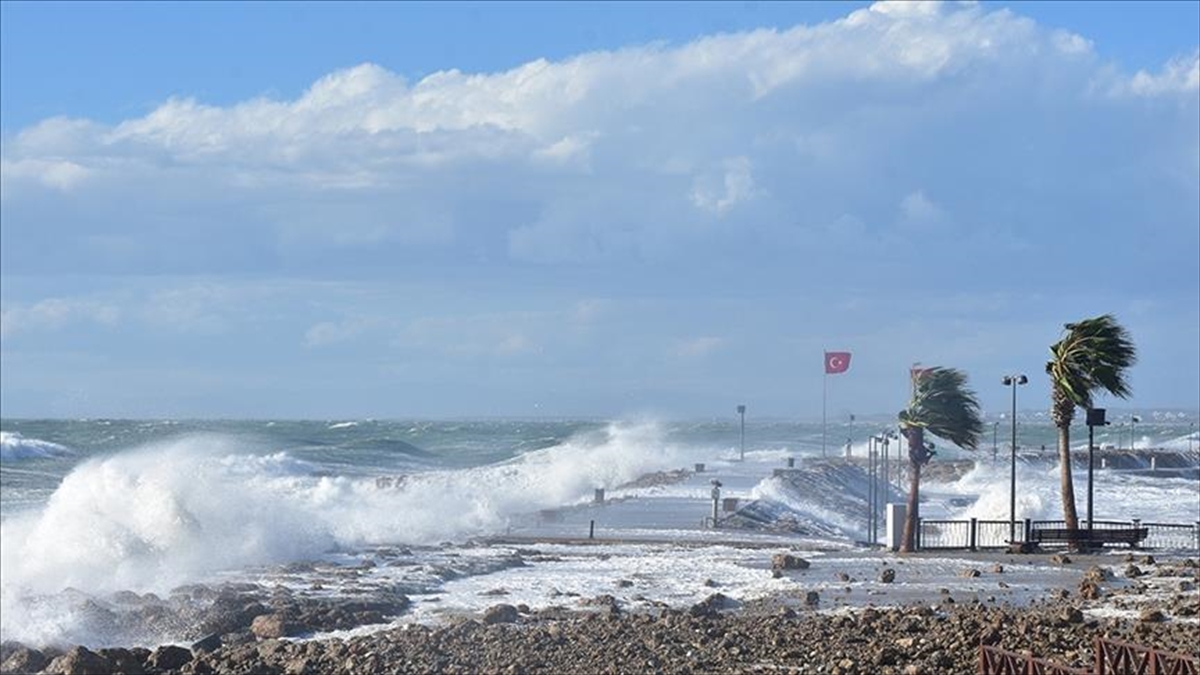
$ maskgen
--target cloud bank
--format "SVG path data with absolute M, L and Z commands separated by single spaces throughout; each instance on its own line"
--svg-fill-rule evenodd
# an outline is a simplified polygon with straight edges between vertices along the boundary
M 302 354 L 339 354 L 356 344 L 379 370 L 435 380 L 430 363 L 462 365 L 460 386 L 480 363 L 517 363 L 525 369 L 493 383 L 538 387 L 564 371 L 617 392 L 669 377 L 697 377 L 694 365 L 752 352 L 762 360 L 782 349 L 820 351 L 823 337 L 896 350 L 899 361 L 921 357 L 930 327 L 905 324 L 900 334 L 876 344 L 879 315 L 939 307 L 938 327 L 958 330 L 953 308 L 1006 297 L 1005 308 L 956 315 L 976 326 L 959 335 L 1014 335 L 1000 326 L 1030 297 L 1065 297 L 1154 298 L 1161 312 L 1194 331 L 1200 222 L 1200 49 L 1181 54 L 1154 71 L 1127 72 L 1083 36 L 1047 28 L 1017 14 L 973 4 L 878 3 L 830 23 L 707 36 L 685 44 L 651 44 L 528 63 L 500 73 L 444 71 L 410 82 L 385 64 L 366 63 L 327 74 L 293 100 L 262 97 L 222 107 L 182 94 L 144 114 L 112 125 L 81 118 L 51 118 L 3 137 L 0 154 L 0 264 L 5 278 L 3 329 L 6 347 L 28 348 L 28 338 L 78 327 L 198 336 L 264 335 L 263 344 L 289 343 Z

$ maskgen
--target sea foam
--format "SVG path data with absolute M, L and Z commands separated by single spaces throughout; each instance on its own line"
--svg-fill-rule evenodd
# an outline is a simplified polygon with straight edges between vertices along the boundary
M 380 488 L 373 479 L 316 475 L 315 467 L 281 452 L 253 455 L 224 437 L 196 436 L 87 461 L 74 468 L 41 511 L 15 515 L 0 524 L 4 545 L 0 555 L 4 639 L 19 639 L 34 596 L 58 593 L 69 587 L 95 594 L 125 590 L 163 592 L 181 584 L 203 580 L 221 571 L 320 557 L 327 552 L 377 543 L 432 543 L 502 530 L 510 516 L 581 501 L 596 487 L 613 487 L 651 471 L 672 467 L 678 460 L 675 451 L 663 445 L 656 425 L 615 426 L 500 463 L 463 470 L 430 471 L 401 477 L 394 487 Z
M 8 462 L 39 458 L 61 456 L 73 453 L 68 447 L 55 443 L 34 438 L 26 438 L 17 432 L 0 431 L 0 462 Z

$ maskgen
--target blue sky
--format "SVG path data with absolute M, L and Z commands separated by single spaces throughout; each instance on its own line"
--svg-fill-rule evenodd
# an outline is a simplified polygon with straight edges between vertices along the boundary
M 371 417 L 506 415 L 725 415 L 739 401 L 763 415 L 820 416 L 822 348 L 853 351 L 851 372 L 829 379 L 830 414 L 884 412 L 901 407 L 911 362 L 964 367 L 989 411 L 1008 405 L 1000 374 L 1027 371 L 1022 408 L 1048 403 L 1042 363 L 1063 322 L 1111 311 L 1131 330 L 1143 354 L 1132 375 L 1135 407 L 1197 407 L 1200 395 L 1200 3 L 1051 2 L 958 4 L 778 3 L 403 3 L 5 3 L 0 3 L 0 413 L 6 416 Z

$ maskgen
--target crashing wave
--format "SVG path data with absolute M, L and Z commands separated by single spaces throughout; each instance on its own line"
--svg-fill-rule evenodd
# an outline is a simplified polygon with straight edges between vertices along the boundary
M 51 442 L 33 438 L 26 438 L 17 432 L 0 431 L 0 461 L 6 462 L 49 457 L 56 457 L 71 454 L 71 450 L 65 446 Z

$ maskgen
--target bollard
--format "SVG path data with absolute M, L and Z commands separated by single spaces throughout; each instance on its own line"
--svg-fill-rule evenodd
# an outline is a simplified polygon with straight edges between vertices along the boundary
M 605 488 L 596 488 L 594 491 L 594 504 L 603 504 L 605 500 Z
M 589 540 L 594 539 L 594 531 L 595 521 L 591 519 L 589 526 L 589 537 L 588 535 Z
M 1030 542 L 1032 539 L 1032 519 L 1026 518 L 1024 521 L 1024 527 L 1023 542 Z

